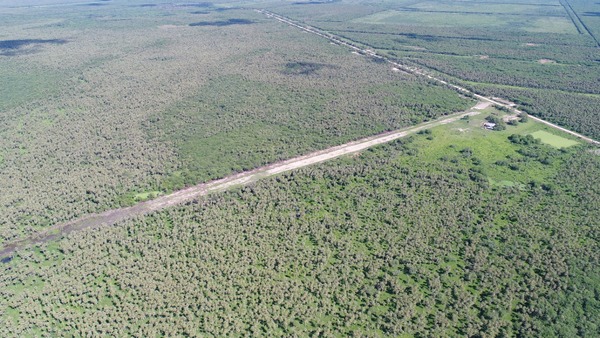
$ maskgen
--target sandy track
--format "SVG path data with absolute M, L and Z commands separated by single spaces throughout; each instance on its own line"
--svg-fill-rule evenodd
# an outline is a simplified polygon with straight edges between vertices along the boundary
M 5 245 L 0 252 L 0 258 L 11 256 L 17 249 L 59 238 L 74 231 L 95 227 L 111 225 L 138 216 L 143 215 L 187 202 L 214 192 L 223 191 L 235 186 L 245 185 L 265 177 L 276 175 L 288 171 L 327 161 L 345 155 L 355 153 L 376 145 L 387 143 L 428 128 L 453 122 L 465 116 L 479 114 L 479 112 L 462 112 L 443 117 L 443 118 L 400 130 L 389 132 L 369 137 L 287 160 L 229 176 L 225 178 L 197 185 L 148 201 L 139 203 L 131 207 L 109 210 L 102 213 L 89 215 L 70 222 L 56 225 L 22 240 Z

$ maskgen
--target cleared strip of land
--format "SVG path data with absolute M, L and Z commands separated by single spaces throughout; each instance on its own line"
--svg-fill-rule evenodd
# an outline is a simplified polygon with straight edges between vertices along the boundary
M 235 186 L 244 185 L 256 181 L 261 178 L 323 162 L 344 155 L 358 152 L 373 146 L 389 142 L 424 129 L 453 122 L 467 115 L 475 115 L 480 112 L 463 112 L 450 115 L 440 119 L 415 126 L 366 138 L 266 166 L 229 176 L 222 179 L 204 183 L 125 208 L 115 209 L 101 213 L 89 215 L 66 223 L 55 225 L 25 239 L 6 244 L 0 251 L 0 258 L 11 256 L 17 249 L 37 244 L 61 237 L 71 232 L 87 228 L 110 225 L 138 216 L 187 202 L 210 193 L 223 191 Z M 257 10 L 267 16 L 305 31 L 330 40 L 331 42 L 351 48 L 354 52 L 383 60 L 393 65 L 394 69 L 425 77 L 485 102 L 499 106 L 505 107 L 518 114 L 522 113 L 511 104 L 497 98 L 490 98 L 479 95 L 459 86 L 451 84 L 420 69 L 404 65 L 380 55 L 369 49 L 363 49 L 345 41 L 341 38 L 319 30 L 313 27 L 302 24 L 268 11 Z M 600 142 L 594 140 L 536 117 L 530 116 L 535 120 L 570 134 L 591 143 L 600 145 Z M 481 109 L 485 107 L 481 102 L 473 109 Z
M 110 210 L 102 213 L 89 215 L 63 224 L 58 224 L 28 238 L 5 245 L 0 252 L 0 258 L 11 256 L 18 249 L 32 245 L 38 244 L 61 237 L 71 232 L 93 227 L 113 225 L 119 222 L 193 200 L 199 197 L 215 192 L 223 191 L 233 187 L 247 184 L 269 176 L 327 161 L 345 155 L 355 153 L 374 146 L 392 141 L 431 127 L 451 123 L 463 117 L 479 114 L 479 112 L 462 112 L 446 116 L 440 119 L 399 130 L 385 133 L 351 142 L 284 161 L 279 162 L 226 177 L 222 179 L 200 184 L 129 207 Z

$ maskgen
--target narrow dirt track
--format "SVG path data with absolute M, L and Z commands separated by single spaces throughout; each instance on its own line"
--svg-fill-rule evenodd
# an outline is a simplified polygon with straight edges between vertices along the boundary
M 93 214 L 65 223 L 53 226 L 27 238 L 7 244 L 0 250 L 0 259 L 11 256 L 18 249 L 56 239 L 72 232 L 88 228 L 111 225 L 138 216 L 146 214 L 190 201 L 207 194 L 226 190 L 234 186 L 244 185 L 258 180 L 262 178 L 330 160 L 337 157 L 357 152 L 373 146 L 389 142 L 424 129 L 453 122 L 467 115 L 475 115 L 479 112 L 455 113 L 438 120 L 400 130 L 386 133 L 351 142 L 338 146 L 262 167 L 191 187 L 148 201 L 139 203 L 130 207 L 110 210 L 99 214 Z M 427 78 L 472 96 L 482 101 L 507 108 L 518 114 L 523 113 L 512 106 L 487 97 L 479 95 L 459 86 L 448 83 L 427 73 L 421 69 L 405 66 L 367 49 L 363 49 L 344 41 L 338 37 L 265 10 L 256 10 L 269 17 L 292 26 L 327 39 L 336 44 L 345 46 L 357 53 L 381 59 L 393 65 L 395 69 Z M 600 142 L 531 115 L 531 118 L 552 127 L 568 133 L 593 144 L 600 145 Z M 480 109 L 484 106 L 480 103 L 472 109 Z
M 262 178 L 279 174 L 288 171 L 327 161 L 345 155 L 355 153 L 376 145 L 387 143 L 428 128 L 453 122 L 465 116 L 479 115 L 479 112 L 462 112 L 446 116 L 440 119 L 399 130 L 380 134 L 290 159 L 226 177 L 222 179 L 200 184 L 129 207 L 110 210 L 102 213 L 89 215 L 70 222 L 56 225 L 22 240 L 7 244 L 0 251 L 0 258 L 9 257 L 17 250 L 32 245 L 38 244 L 59 238 L 74 231 L 101 226 L 109 226 L 128 219 L 191 201 L 201 196 L 254 182 Z

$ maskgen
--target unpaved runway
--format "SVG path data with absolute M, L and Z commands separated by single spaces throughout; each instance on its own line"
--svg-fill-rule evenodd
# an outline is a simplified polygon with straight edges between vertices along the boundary
M 5 245 L 0 252 L 0 258 L 11 256 L 17 249 L 59 238 L 71 232 L 93 227 L 108 226 L 138 216 L 187 202 L 210 193 L 223 191 L 233 187 L 247 184 L 269 176 L 327 161 L 341 156 L 358 152 L 373 146 L 389 142 L 431 127 L 451 123 L 465 116 L 479 114 L 479 112 L 463 112 L 446 116 L 440 119 L 399 130 L 385 133 L 351 142 L 284 161 L 261 167 L 253 170 L 232 175 L 225 178 L 193 186 L 149 201 L 139 203 L 131 207 L 110 210 L 99 214 L 94 214 L 69 222 L 53 226 L 25 239 Z

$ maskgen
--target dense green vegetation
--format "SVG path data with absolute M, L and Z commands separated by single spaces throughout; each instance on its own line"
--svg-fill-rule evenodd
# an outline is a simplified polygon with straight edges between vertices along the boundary
M 600 157 L 579 146 L 560 151 L 538 142 L 511 142 L 512 135 L 527 135 L 545 127 L 529 122 L 508 127 L 506 131 L 485 131 L 480 126 L 484 114 L 326 164 L 300 170 L 110 228 L 76 233 L 59 242 L 20 252 L 13 260 L 2 265 L 0 304 L 3 336 L 38 335 L 45 331 L 58 335 L 215 335 L 287 336 L 291 335 L 356 336 L 412 335 L 421 336 L 598 336 L 600 319 L 598 235 Z
M 164 192 L 292 156 L 466 109 L 473 101 L 458 96 L 452 91 L 429 83 L 420 78 L 395 73 L 386 65 L 374 63 L 350 53 L 344 48 L 325 43 L 317 37 L 292 30 L 248 9 L 223 10 L 227 4 L 218 2 L 200 7 L 208 14 L 193 14 L 199 4 L 174 4 L 138 2 L 115 2 L 100 6 L 72 6 L 8 8 L 0 12 L 3 35 L 0 39 L 0 122 L 0 220 L 0 243 L 10 242 L 49 226 L 87 214 L 134 203 L 150 192 Z
M 411 78 L 402 78 L 393 73 L 386 67 L 376 64 L 367 64 L 361 59 L 352 63 L 353 54 L 350 59 L 339 64 L 328 64 L 315 67 L 313 63 L 301 63 L 304 70 L 298 71 L 298 67 L 287 64 L 271 77 L 269 82 L 245 79 L 239 76 L 225 76 L 211 81 L 199 90 L 200 94 L 179 103 L 165 114 L 158 115 L 147 124 L 152 134 L 164 135 L 164 141 L 175 140 L 182 161 L 181 169 L 164 182 L 162 189 L 168 191 L 198 182 L 224 176 L 233 171 L 241 171 L 332 145 L 338 144 L 367 135 L 400 128 L 408 125 L 422 122 L 448 112 L 463 110 L 469 105 L 454 92 Z M 347 76 L 351 71 L 355 76 L 350 83 Z M 372 82 L 374 75 L 381 80 L 377 83 Z
M 283 174 L 110 226 L 73 232 L 0 258 L 0 337 L 81 336 L 353 336 L 600 337 L 600 150 L 576 138 L 499 107 L 477 107 L 478 114 L 337 160 Z M 365 57 L 251 10 L 261 7 L 328 31 L 351 42 L 484 95 L 512 100 L 524 111 L 600 140 L 600 55 L 600 3 L 583 0 L 456 1 L 446 0 L 297 0 L 200 1 L 118 0 L 85 3 L 80 0 L 3 0 L 0 9 L 0 248 L 44 229 L 89 214 L 152 199 L 181 188 L 370 135 L 409 126 L 475 105 L 474 100 L 419 76 L 407 74 L 378 59 Z M 486 121 L 497 124 L 491 131 L 483 128 Z

